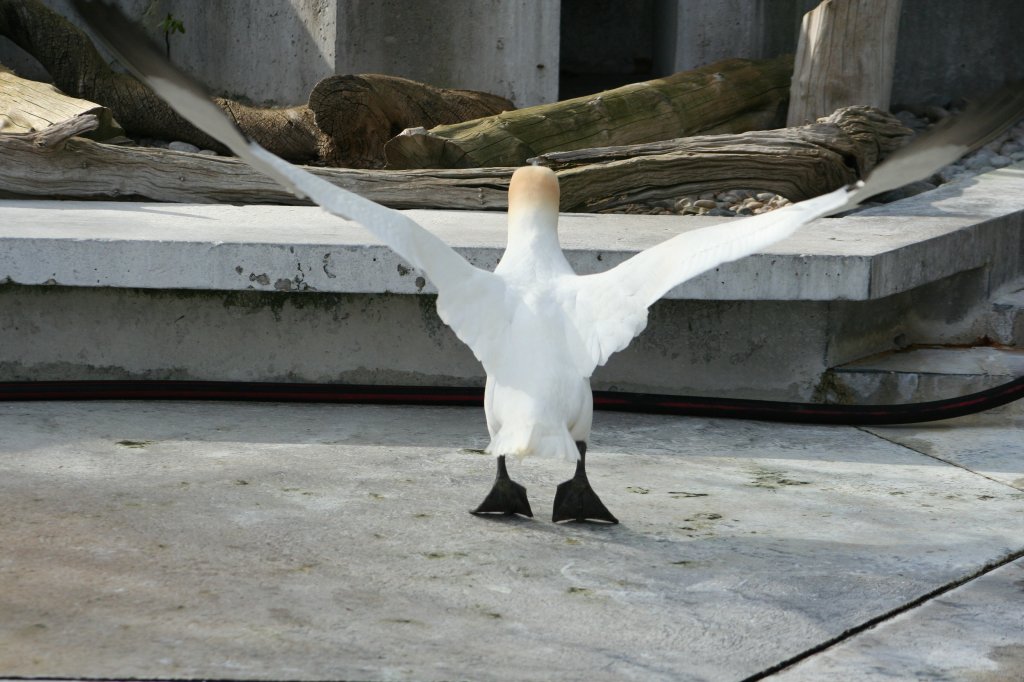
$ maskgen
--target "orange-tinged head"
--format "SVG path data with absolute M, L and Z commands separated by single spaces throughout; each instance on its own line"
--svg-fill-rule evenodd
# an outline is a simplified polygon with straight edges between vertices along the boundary
M 533 212 L 537 210 L 550 211 L 557 214 L 559 203 L 559 186 L 557 177 L 551 169 L 541 166 L 526 166 L 518 169 L 514 172 L 510 182 L 508 200 L 510 213 L 522 211 Z

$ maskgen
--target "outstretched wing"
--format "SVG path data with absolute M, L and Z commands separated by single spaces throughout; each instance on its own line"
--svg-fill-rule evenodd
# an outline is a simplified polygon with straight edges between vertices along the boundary
M 719 265 L 755 253 L 788 236 L 813 219 L 841 209 L 847 202 L 851 191 L 842 189 L 770 212 L 718 225 L 685 232 L 639 253 L 609 271 L 580 277 L 568 283 L 569 294 L 563 298 L 563 308 L 578 333 L 567 330 L 570 338 L 576 337 L 585 347 L 587 366 L 578 368 L 588 376 L 596 366 L 603 365 L 613 353 L 625 348 L 646 327 L 648 307 L 675 286 Z
M 1024 115 L 1024 88 L 1015 84 L 978 104 L 962 116 L 916 139 L 877 167 L 865 181 L 771 212 L 681 234 L 636 255 L 609 271 L 579 278 L 568 285 L 562 303 L 573 329 L 567 329 L 568 338 L 585 348 L 588 365 L 579 368 L 587 375 L 597 366 L 604 364 L 611 354 L 625 348 L 646 326 L 648 307 L 677 285 L 722 264 L 757 252 L 793 234 L 798 228 L 814 219 L 846 210 L 875 195 L 927 177 L 971 150 L 984 144 Z
M 500 336 L 480 311 L 494 311 L 504 300 L 504 283 L 492 273 L 474 267 L 442 241 L 400 212 L 387 208 L 328 182 L 281 159 L 246 137 L 209 98 L 198 84 L 167 61 L 117 8 L 104 2 L 75 0 L 75 8 L 89 26 L 122 63 L 180 114 L 196 126 L 219 141 L 256 170 L 273 178 L 298 196 L 308 197 L 329 212 L 360 223 L 410 264 L 424 272 L 439 291 L 438 312 L 441 317 L 481 360 L 494 355 L 493 346 Z

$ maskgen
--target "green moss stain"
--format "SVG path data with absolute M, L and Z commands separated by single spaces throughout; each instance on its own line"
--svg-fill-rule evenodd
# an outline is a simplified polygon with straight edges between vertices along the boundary
M 787 477 L 784 472 L 769 470 L 761 470 L 755 471 L 751 482 L 747 484 L 748 486 L 775 490 L 784 487 L 808 485 L 810 482 Z
M 153 441 L 145 440 L 122 440 L 115 443 L 118 445 L 127 448 L 142 449 L 153 443 Z

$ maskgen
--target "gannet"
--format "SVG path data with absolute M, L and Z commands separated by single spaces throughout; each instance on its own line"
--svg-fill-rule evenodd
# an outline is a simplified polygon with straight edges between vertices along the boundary
M 101 2 L 74 0 L 79 13 L 119 60 L 194 125 L 224 143 L 241 159 L 298 195 L 308 197 L 328 212 L 359 223 L 425 275 L 437 287 L 437 314 L 470 349 L 486 371 L 485 414 L 490 441 L 487 451 L 497 457 L 497 478 L 488 496 L 472 513 L 533 515 L 524 487 L 509 478 L 505 457 L 534 455 L 558 458 L 577 463 L 574 477 L 557 487 L 552 520 L 618 522 L 593 491 L 586 477 L 585 456 L 594 412 L 589 378 L 595 369 L 629 344 L 646 326 L 648 308 L 673 287 L 719 265 L 761 251 L 815 219 L 849 209 L 873 195 L 927 177 L 1020 118 L 1024 97 L 1019 88 L 1004 94 L 977 115 L 918 139 L 875 169 L 868 179 L 772 212 L 686 232 L 639 253 L 605 272 L 580 276 L 573 271 L 558 242 L 559 188 L 556 174 L 546 167 L 530 166 L 515 170 L 509 185 L 507 247 L 493 273 L 473 266 L 439 239 L 406 216 L 329 183 L 277 157 L 245 137 L 193 80 L 173 67 L 116 8 Z

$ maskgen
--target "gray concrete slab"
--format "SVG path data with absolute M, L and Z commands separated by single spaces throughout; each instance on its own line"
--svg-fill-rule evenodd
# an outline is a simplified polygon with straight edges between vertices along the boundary
M 913 610 L 895 617 L 888 621 L 806 661 L 769 678 L 773 682 L 816 682 L 828 680 L 908 680 L 992 682 L 1017 682 L 1024 679 L 1024 610 L 1020 602 L 1021 587 L 1024 583 L 1024 560 L 1018 560 L 992 571 Z
M 5 403 L 0 413 L 0 675 L 43 677 L 182 677 L 309 679 L 458 679 L 729 680 L 755 675 L 1023 549 L 1024 492 L 857 429 L 600 413 L 592 440 L 591 479 L 621 526 L 556 526 L 545 520 L 555 485 L 569 475 L 566 464 L 537 459 L 511 463 L 512 475 L 528 487 L 538 519 L 482 520 L 465 513 L 489 486 L 494 461 L 473 451 L 487 442 L 480 410 L 365 406 L 114 402 L 110 403 Z
M 1024 491 L 1024 405 L 1019 401 L 998 409 L 958 418 L 923 424 L 879 427 L 865 427 L 866 430 L 917 452 L 945 461 Z
M 125 202 L 24 201 L 0 201 L 0 281 L 29 285 L 52 284 L 81 287 L 379 293 L 433 293 L 431 284 L 355 223 L 339 219 L 313 207 L 164 204 Z M 973 269 L 990 267 L 992 287 L 1021 274 L 1024 240 L 1018 215 L 1024 210 L 1024 195 L 1018 191 L 1024 170 L 1012 166 L 855 216 L 817 221 L 765 252 L 721 267 L 671 290 L 665 298 L 724 300 L 872 300 L 896 294 Z M 640 250 L 681 232 L 711 226 L 724 218 L 566 214 L 561 219 L 560 238 L 574 268 L 582 274 L 608 269 Z M 505 246 L 505 217 L 503 213 L 413 210 L 407 213 L 481 267 L 494 268 Z

